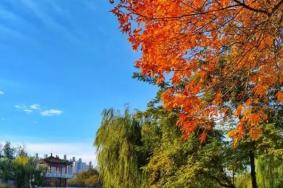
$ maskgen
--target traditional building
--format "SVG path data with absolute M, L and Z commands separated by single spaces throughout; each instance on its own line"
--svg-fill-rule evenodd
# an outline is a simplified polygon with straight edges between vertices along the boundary
M 44 166 L 47 170 L 45 177 L 44 186 L 53 187 L 66 187 L 67 185 L 67 179 L 73 178 L 72 177 L 72 167 L 72 162 L 67 160 L 65 155 L 64 158 L 65 159 L 61 159 L 57 156 L 55 157 L 51 154 L 50 156 L 40 160 L 39 163 Z

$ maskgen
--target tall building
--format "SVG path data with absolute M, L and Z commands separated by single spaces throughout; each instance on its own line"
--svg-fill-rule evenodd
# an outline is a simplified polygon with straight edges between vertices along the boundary
M 89 164 L 88 166 L 84 161 L 83 163 L 81 158 L 78 158 L 80 159 L 76 161 L 74 157 L 73 159 L 73 174 L 75 174 L 86 171 L 90 168 L 93 168 L 91 162 Z

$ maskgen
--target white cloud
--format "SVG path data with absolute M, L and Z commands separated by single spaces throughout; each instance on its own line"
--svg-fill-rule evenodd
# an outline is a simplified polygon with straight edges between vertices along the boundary
M 26 108 L 27 110 L 27 106 L 25 105 L 15 105 L 15 107 L 16 109 L 24 111 Z
M 29 113 L 34 112 L 30 109 L 23 109 L 24 112 Z
M 58 116 L 62 114 L 63 112 L 63 111 L 56 109 L 49 109 L 47 110 L 42 111 L 39 113 L 43 116 Z
M 31 110 L 32 109 L 35 110 L 39 110 L 40 109 L 40 105 L 38 104 L 33 104 L 29 106 Z
M 15 108 L 19 110 L 23 111 L 27 113 L 32 113 L 32 112 L 40 110 L 40 105 L 36 104 L 31 104 L 33 105 L 15 105 Z
M 26 113 L 37 113 L 43 116 L 58 116 L 63 114 L 63 111 L 59 109 L 49 109 L 43 108 L 38 104 L 32 104 L 30 105 L 15 105 L 15 108 L 18 110 L 22 111 Z
M 0 95 L 4 95 L 5 94 L 4 91 L 0 90 Z

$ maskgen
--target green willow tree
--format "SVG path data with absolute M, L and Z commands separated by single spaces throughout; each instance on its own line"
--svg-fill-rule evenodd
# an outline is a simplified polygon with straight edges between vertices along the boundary
M 270 157 L 260 157 L 256 162 L 257 168 L 257 172 L 258 182 L 261 188 L 277 188 L 283 185 L 283 161 L 275 157 L 274 157 L 268 156 Z
M 95 144 L 98 149 L 98 157 L 99 171 L 104 188 L 129 188 L 136 187 L 143 183 L 143 179 L 142 172 L 140 169 L 141 164 L 140 163 L 138 154 L 136 150 L 136 146 L 139 145 L 140 139 L 140 126 L 138 122 L 133 117 L 128 110 L 125 110 L 124 114 L 120 115 L 112 109 L 103 111 L 103 118 L 95 140 Z
M 283 136 L 282 121 L 281 113 L 273 115 L 273 119 L 270 124 L 265 125 L 264 132 L 263 136 L 255 142 L 253 142 L 253 151 L 255 155 L 255 170 L 258 187 L 263 188 L 276 188 L 283 187 Z M 238 175 L 236 185 L 240 188 L 251 188 L 251 181 L 247 178 L 249 171 L 244 171 Z M 248 157 L 246 153 L 250 150 L 251 141 L 245 138 L 241 143 L 238 148 L 243 152 L 242 160 Z M 281 119 L 280 121 L 277 120 Z

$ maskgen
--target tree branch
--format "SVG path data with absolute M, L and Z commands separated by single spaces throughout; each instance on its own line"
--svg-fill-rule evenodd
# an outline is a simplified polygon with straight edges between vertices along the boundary
M 271 15 L 283 4 L 283 0 L 281 0 L 277 5 L 276 4 L 272 10 L 271 9 L 270 15 Z
M 239 5 L 242 6 L 242 7 L 255 12 L 262 13 L 263 13 L 269 16 L 269 15 L 268 11 L 267 11 L 260 9 L 256 9 L 248 5 L 243 2 L 242 2 L 239 0 L 232 0 L 235 2 Z
M 220 179 L 215 176 L 211 175 L 210 177 L 213 179 L 215 179 L 219 184 L 220 185 L 223 187 L 230 188 L 234 188 L 236 187 L 232 184 L 226 184 L 222 182 L 221 181 Z
M 185 14 L 180 15 L 176 16 L 171 16 L 157 17 L 144 15 L 133 10 L 128 7 L 124 6 L 119 6 L 123 8 L 124 8 L 129 11 L 133 14 L 134 14 L 141 17 L 152 20 L 159 20 L 180 19 L 185 17 L 189 17 L 201 15 L 207 14 L 215 12 L 222 11 L 228 9 L 235 10 L 237 9 L 230 9 L 232 8 L 241 6 L 243 5 L 231 5 L 229 6 L 220 8 L 215 10 L 211 10 L 203 12 L 196 12 Z

